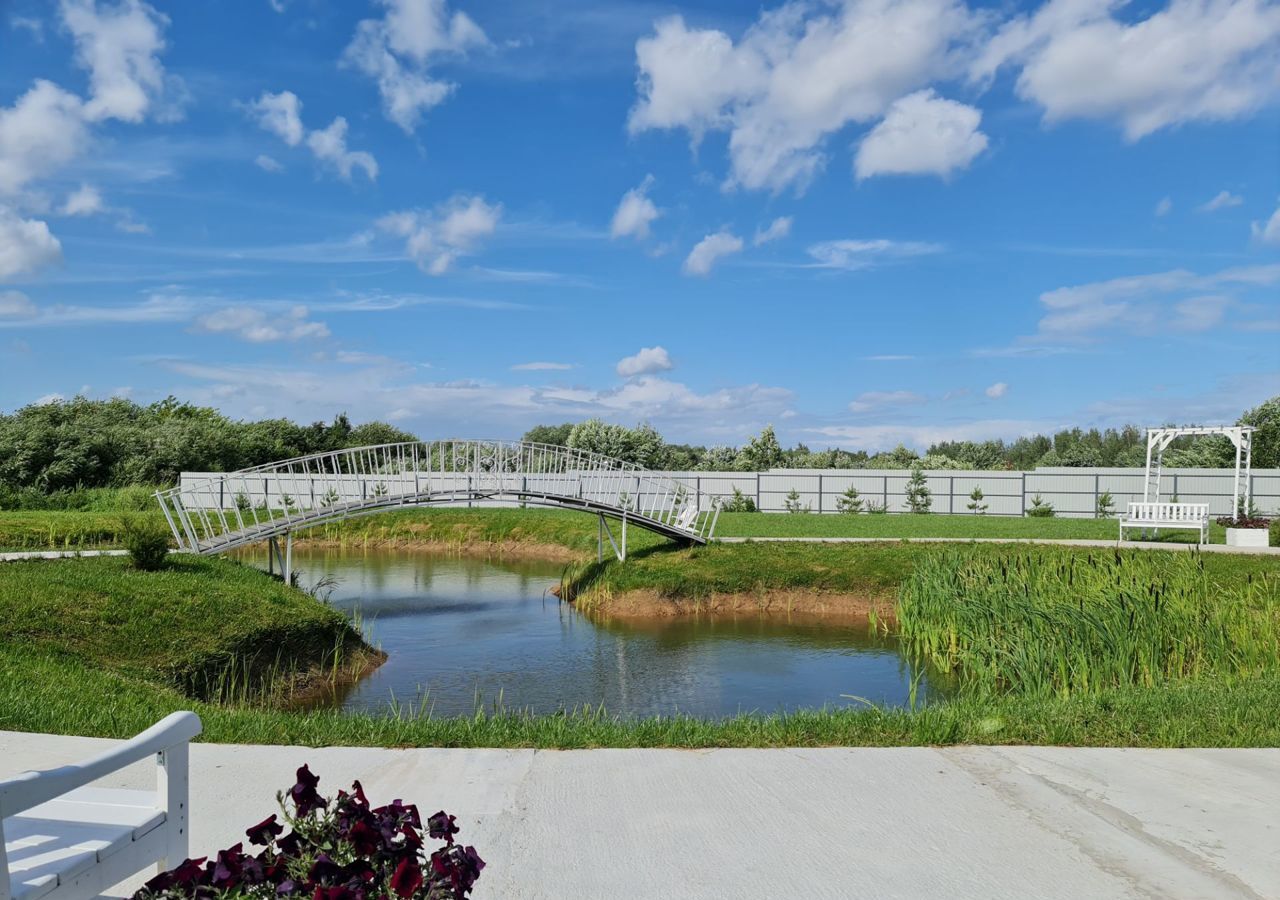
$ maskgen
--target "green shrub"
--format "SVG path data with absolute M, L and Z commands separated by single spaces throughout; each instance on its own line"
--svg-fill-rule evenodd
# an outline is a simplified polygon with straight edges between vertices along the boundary
M 861 512 L 863 508 L 864 502 L 859 496 L 859 492 L 855 487 L 851 486 L 836 499 L 836 504 L 837 508 L 841 513 L 848 514 L 857 514 Z
M 1054 517 L 1056 513 L 1052 503 L 1046 501 L 1037 493 L 1032 499 L 1032 506 L 1026 510 L 1026 517 L 1045 518 Z
M 927 486 L 927 480 L 921 468 L 917 467 L 912 469 L 911 475 L 906 486 L 905 506 L 909 512 L 917 514 L 929 513 L 932 503 L 931 491 Z
M 966 505 L 969 510 L 975 514 L 981 515 L 987 512 L 989 504 L 984 502 L 984 494 L 979 485 L 975 486 L 969 496 L 971 502 Z
M 1269 544 L 1273 547 L 1280 547 L 1280 515 L 1272 519 L 1269 529 Z
M 1111 518 L 1114 514 L 1114 508 L 1115 504 L 1114 499 L 1110 491 L 1104 491 L 1098 496 L 1096 506 L 1096 518 Z
M 757 512 L 757 508 L 753 499 L 747 496 L 738 488 L 734 486 L 732 496 L 722 507 L 722 510 L 726 512 Z
M 130 515 L 124 522 L 124 544 L 135 567 L 145 571 L 155 571 L 163 567 L 166 561 L 170 544 L 170 532 L 164 524 L 153 519 Z
M 787 513 L 796 514 L 802 514 L 810 512 L 810 505 L 802 503 L 799 492 L 794 488 L 786 495 L 784 506 Z

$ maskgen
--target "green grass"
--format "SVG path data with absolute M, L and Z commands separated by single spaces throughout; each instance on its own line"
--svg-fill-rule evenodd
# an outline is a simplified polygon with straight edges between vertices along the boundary
M 157 572 L 138 571 L 124 557 L 5 563 L 0 575 L 0 646 L 25 650 L 180 689 L 194 696 L 212 696 L 246 688 L 274 675 L 286 676 L 338 662 L 362 651 L 363 642 L 341 614 L 297 589 L 287 586 L 250 567 L 217 558 L 180 557 Z
M 1115 519 L 1069 518 L 1039 518 L 986 515 L 982 516 L 935 514 L 868 514 L 850 515 L 722 513 L 717 524 L 717 537 L 820 537 L 903 538 L 1078 539 L 1116 540 L 1119 525 Z M 1166 530 L 1159 535 L 1161 540 L 1195 542 L 1195 532 Z M 1219 525 L 1211 524 L 1210 543 L 1224 543 L 1226 533 Z M 1126 532 L 1126 538 L 1138 538 L 1139 531 Z
M 1235 567 L 1209 566 L 1203 554 L 1176 554 L 1164 559 L 1148 553 L 1108 551 L 1075 552 L 1046 548 L 1047 552 L 976 555 L 953 550 L 921 557 L 902 586 L 898 606 L 898 631 L 908 647 L 944 672 L 957 674 L 962 690 L 990 694 L 1007 692 L 1036 696 L 1100 692 L 1112 688 L 1145 687 L 1191 679 L 1249 679 L 1280 672 L 1280 566 L 1252 577 Z
M 408 711 L 389 716 L 346 715 L 334 712 L 283 712 L 193 701 L 170 687 L 40 651 L 7 644 L 0 646 L 0 729 L 122 738 L 137 733 L 172 710 L 194 709 L 204 721 L 203 741 L 324 746 L 404 747 L 408 746 L 582 748 L 601 747 L 680 747 L 892 746 L 958 744 L 1030 744 L 1139 747 L 1219 746 L 1224 747 L 1263 747 L 1280 745 L 1280 716 L 1276 716 L 1280 679 L 1275 676 L 1239 684 L 1206 680 L 1145 690 L 1125 689 L 1063 699 L 1015 697 L 960 700 L 910 711 L 867 708 L 804 711 L 785 715 L 745 715 L 717 721 L 684 717 L 624 719 L 596 711 L 544 716 L 513 714 L 435 718 Z
M 966 559 L 999 561 L 1014 553 L 1030 559 L 1089 558 L 1091 554 L 1115 554 L 1114 550 L 1043 545 L 977 544 L 914 544 L 906 542 L 849 544 L 750 542 L 738 544 L 716 544 L 684 550 L 657 548 L 635 554 L 624 565 L 608 559 L 601 565 L 592 560 L 566 569 L 566 586 L 579 596 L 588 596 L 592 590 L 611 596 L 635 590 L 653 590 L 663 597 L 698 600 L 714 593 L 755 593 L 781 589 L 882 595 L 895 592 L 922 561 L 959 556 Z M 1280 578 L 1280 558 L 1199 553 L 1196 557 L 1210 577 L 1224 584 L 1237 584 L 1268 573 Z M 1129 549 L 1118 552 L 1126 559 L 1145 557 L 1151 570 L 1160 571 L 1176 554 L 1153 554 L 1149 551 Z
M 545 509 L 475 509 L 445 507 L 415 509 L 353 518 L 298 532 L 301 539 L 319 540 L 343 546 L 382 547 L 422 545 L 486 549 L 497 545 L 559 547 L 584 558 L 595 554 L 598 527 L 594 517 L 577 511 Z M 722 513 L 716 531 L 718 537 L 986 538 L 991 539 L 1116 539 L 1116 520 L 896 514 L 880 515 L 810 515 Z M 137 499 L 132 493 L 121 511 L 87 510 L 0 510 L 0 550 L 91 549 L 116 548 L 122 546 L 123 522 Z M 633 527 L 628 530 L 628 547 L 637 552 L 666 542 L 646 531 Z M 1194 540 L 1194 533 L 1165 530 L 1158 540 L 1178 542 Z M 1223 543 L 1225 532 L 1215 523 L 1210 528 L 1210 542 Z M 161 519 L 158 509 L 144 504 L 145 514 Z M 98 506 L 109 507 L 109 497 L 95 499 Z
M 944 665 L 953 627 L 961 653 L 948 663 L 955 671 L 1003 666 L 1002 675 L 983 690 L 963 689 L 955 699 L 913 710 L 859 708 L 741 716 L 719 721 L 679 717 L 630 720 L 595 711 L 538 717 L 515 712 L 438 719 L 407 708 L 386 716 L 290 711 L 263 704 L 277 692 L 257 686 L 300 668 L 331 665 L 342 652 L 358 653 L 357 636 L 333 609 L 246 566 L 219 559 L 180 558 L 158 573 L 137 572 L 123 559 L 84 559 L 7 564 L 0 571 L 0 728 L 121 737 L 136 733 L 172 710 L 194 708 L 205 722 L 205 741 L 355 746 L 674 747 L 1029 743 L 1111 746 L 1274 746 L 1280 743 L 1280 683 L 1275 616 L 1280 559 L 985 544 L 953 545 L 748 543 L 676 550 L 665 544 L 639 548 L 628 562 L 574 566 L 589 588 L 619 592 L 644 589 L 671 597 L 783 589 L 890 594 L 906 583 L 909 615 L 938 637 L 920 650 Z M 461 511 L 431 513 L 432 533 L 492 541 L 542 541 L 553 535 L 594 551 L 594 522 L 561 512 Z M 1096 645 L 1093 620 L 1075 619 L 1069 614 L 1081 597 L 1098 619 L 1097 634 L 1114 641 L 1124 636 L 1129 620 L 1106 608 L 1111 583 L 1101 561 L 1120 558 L 1134 600 L 1181 591 L 1177 613 L 1167 624 L 1143 619 L 1127 646 Z M 418 533 L 420 513 L 346 522 L 335 539 L 380 542 Z M 1082 672 L 1071 655 L 1082 650 L 1089 667 L 1088 690 L 1040 689 L 1031 676 L 1062 658 Z M 926 588 L 961 603 L 972 593 L 983 602 L 962 620 L 947 620 L 948 604 L 917 605 Z M 1011 587 L 971 593 L 970 585 L 1011 566 L 1036 572 Z M 1118 677 L 1115 659 L 1137 657 L 1158 643 L 1158 667 L 1129 667 L 1136 677 Z M 1093 574 L 1089 592 L 1063 580 L 1062 565 Z M 564 523 L 575 518 L 586 524 L 568 539 Z

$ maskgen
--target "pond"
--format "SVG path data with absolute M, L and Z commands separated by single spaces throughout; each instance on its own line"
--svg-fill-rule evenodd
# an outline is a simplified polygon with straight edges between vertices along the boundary
M 359 616 L 368 639 L 390 656 L 382 666 L 331 702 L 348 710 L 378 712 L 395 708 L 429 709 L 435 715 L 471 714 L 479 707 L 547 713 L 587 707 L 625 716 L 688 714 L 703 717 L 873 703 L 892 706 L 909 704 L 914 680 L 919 703 L 939 691 L 901 654 L 894 639 L 871 633 L 865 622 L 771 617 L 696 617 L 602 622 L 582 614 L 547 591 L 560 580 L 561 564 L 522 560 L 491 560 L 400 551 L 296 549 L 293 558 L 303 588 L 327 581 L 317 592 L 338 608 Z M 265 554 L 247 559 L 265 567 Z

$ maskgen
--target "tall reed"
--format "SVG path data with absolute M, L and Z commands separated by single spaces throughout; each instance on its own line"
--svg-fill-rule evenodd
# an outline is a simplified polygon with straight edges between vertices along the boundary
M 1063 696 L 1131 685 L 1150 687 L 1163 682 L 1204 677 L 1249 677 L 1280 670 L 1280 577 L 1266 574 L 1220 585 L 1207 575 L 1202 554 L 1105 551 L 1087 553 L 1038 550 L 994 557 L 957 551 L 923 556 L 901 586 L 897 627 L 907 647 L 940 669 L 956 675 L 962 690 Z

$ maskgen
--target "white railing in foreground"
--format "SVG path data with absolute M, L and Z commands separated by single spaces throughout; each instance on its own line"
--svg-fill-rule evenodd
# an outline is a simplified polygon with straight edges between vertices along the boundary
M 216 552 L 336 519 L 402 506 L 497 500 L 580 509 L 616 518 L 671 537 L 702 543 L 713 535 L 720 502 L 671 478 L 606 456 L 558 446 L 520 442 L 451 440 L 392 444 L 347 449 L 311 455 L 229 473 L 213 473 L 184 478 L 179 486 L 156 494 L 181 549 L 203 553 Z
M 192 712 L 176 712 L 137 736 L 81 763 L 43 771 L 28 772 L 0 781 L 0 898 L 15 900 L 81 900 L 94 896 L 156 863 L 164 869 L 178 865 L 188 856 L 189 818 L 189 742 L 202 731 L 199 718 Z M 157 790 L 145 791 L 89 787 L 91 783 L 150 756 L 157 761 Z

